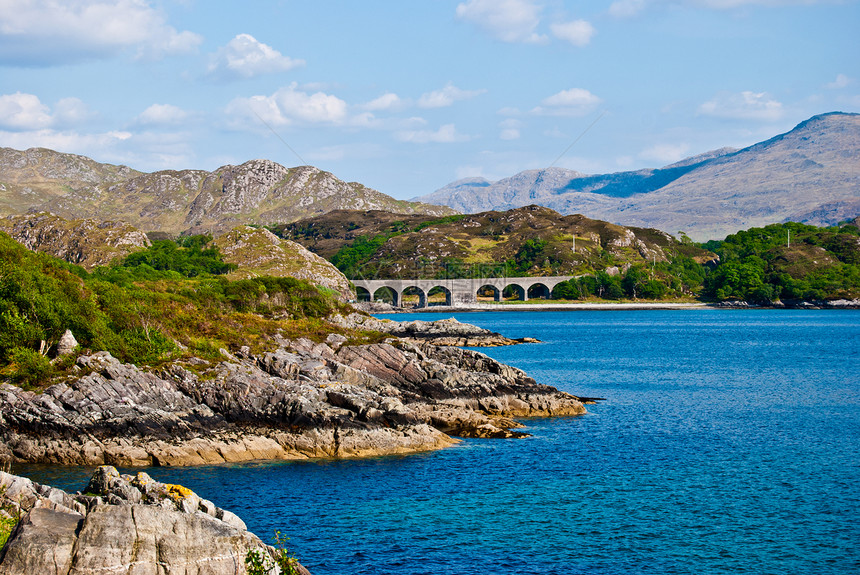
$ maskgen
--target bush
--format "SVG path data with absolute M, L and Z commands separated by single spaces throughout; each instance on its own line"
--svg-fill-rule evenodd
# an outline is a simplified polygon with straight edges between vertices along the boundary
M 54 367 L 48 358 L 35 350 L 20 347 L 12 349 L 9 354 L 11 362 L 10 369 L 10 374 L 12 381 L 25 389 L 35 387 L 50 380 L 55 372 Z

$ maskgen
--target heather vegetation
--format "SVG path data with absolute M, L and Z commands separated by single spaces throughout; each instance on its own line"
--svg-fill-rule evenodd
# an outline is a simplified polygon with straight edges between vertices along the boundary
M 563 216 L 546 208 L 531 206 L 514 210 L 439 218 L 411 216 L 398 220 L 396 215 L 342 211 L 285 226 L 279 230 L 326 257 L 349 278 L 414 277 L 439 279 L 571 275 L 577 277 L 554 287 L 552 298 L 564 300 L 684 300 L 768 302 L 852 298 L 860 297 L 860 231 L 855 223 L 825 228 L 796 223 L 775 224 L 734 234 L 723 240 L 696 244 L 682 232 L 678 240 L 658 230 L 622 227 L 578 216 Z
M 36 386 L 71 366 L 69 360 L 51 360 L 56 344 L 68 328 L 72 331 L 82 350 L 107 351 L 122 361 L 138 364 L 154 364 L 188 354 L 212 360 L 221 359 L 220 349 L 235 350 L 244 345 L 258 350 L 277 333 L 292 337 L 323 338 L 334 329 L 322 319 L 344 305 L 305 281 L 289 277 L 262 277 L 233 281 L 205 270 L 221 259 L 215 250 L 200 249 L 207 243 L 201 240 L 184 240 L 174 248 L 161 243 L 110 268 L 99 268 L 93 273 L 44 254 L 32 252 L 0 232 L 0 372 L 6 379 L 23 386 Z

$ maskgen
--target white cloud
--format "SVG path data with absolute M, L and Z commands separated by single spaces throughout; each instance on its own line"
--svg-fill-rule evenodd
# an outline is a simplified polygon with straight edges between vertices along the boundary
M 188 117 L 188 113 L 180 108 L 176 106 L 168 104 L 153 104 L 141 113 L 136 119 L 137 123 L 144 125 L 175 125 L 185 121 Z
M 540 21 L 541 6 L 532 0 L 469 0 L 458 5 L 455 12 L 459 18 L 472 22 L 498 39 L 510 43 L 522 42 L 531 43 L 543 43 L 547 41 L 547 36 L 536 33 L 536 29 Z
M 0 127 L 13 130 L 26 131 L 72 126 L 82 123 L 92 116 L 83 102 L 76 98 L 68 98 L 62 99 L 56 103 L 52 112 L 49 106 L 43 104 L 37 96 L 19 92 L 12 94 L 0 95 Z
M 599 105 L 602 100 L 598 97 L 585 89 L 579 88 L 573 88 L 571 89 L 562 91 L 547 98 L 542 101 L 542 105 L 533 109 L 531 113 L 546 115 L 573 116 L 579 116 L 587 114 L 592 111 Z
M 13 65 L 30 66 L 54 65 L 96 58 L 109 57 L 126 48 L 136 48 L 138 56 L 159 57 L 166 54 L 187 52 L 196 48 L 203 39 L 198 35 L 187 31 L 179 32 L 167 23 L 165 15 L 151 6 L 148 0 L 0 0 L 0 62 Z
M 259 41 L 249 34 L 239 34 L 226 45 L 220 48 L 210 58 L 209 73 L 215 76 L 226 78 L 249 78 L 261 75 L 286 71 L 305 64 L 303 60 L 289 58 L 270 46 Z
M 505 107 L 497 111 L 498 115 L 511 117 L 521 115 L 521 111 L 515 107 Z
M 834 81 L 825 85 L 826 89 L 841 89 L 849 86 L 853 81 L 851 78 L 844 74 L 838 74 Z
M 124 131 L 113 131 L 105 133 L 89 134 L 82 134 L 72 131 L 57 131 L 48 129 L 23 132 L 14 132 L 0 131 L 0 141 L 3 141 L 5 146 L 17 149 L 25 149 L 33 147 L 43 147 L 64 152 L 86 154 L 94 157 L 98 151 L 111 149 L 118 144 L 132 138 L 132 134 Z
M 584 20 L 575 20 L 569 22 L 552 24 L 550 28 L 554 36 L 558 38 L 580 47 L 585 46 L 589 44 L 596 31 L 592 24 Z
M 609 14 L 614 17 L 623 18 L 636 16 L 646 9 L 647 4 L 646 0 L 617 0 L 610 5 Z
M 370 111 L 382 111 L 396 108 L 401 106 L 403 102 L 402 101 L 397 94 L 391 93 L 387 93 L 365 104 L 363 108 Z
M 513 119 L 508 119 L 500 122 L 499 126 L 501 130 L 499 136 L 500 139 L 505 140 L 515 140 L 521 137 L 520 128 L 522 124 L 519 120 Z
M 644 159 L 659 162 L 663 165 L 670 164 L 681 160 L 687 157 L 690 148 L 688 144 L 684 143 L 676 144 L 657 144 L 641 152 L 639 156 Z
M 63 127 L 80 125 L 84 122 L 89 120 L 95 116 L 80 99 L 72 97 L 59 100 L 54 107 L 54 127 Z
M 738 94 L 728 93 L 718 94 L 711 100 L 702 104 L 699 109 L 700 114 L 719 118 L 766 121 L 775 121 L 783 118 L 783 104 L 770 97 L 766 92 L 758 93 L 750 91 L 744 91 Z
M 49 108 L 40 101 L 36 95 L 18 93 L 0 96 L 0 125 L 6 128 L 24 130 L 36 130 L 50 126 L 53 121 Z
M 297 83 L 280 89 L 270 96 L 259 95 L 248 98 L 236 98 L 227 105 L 225 112 L 243 125 L 249 121 L 253 124 L 259 123 L 257 116 L 269 124 L 275 126 L 283 126 L 298 123 L 317 124 L 321 123 L 344 124 L 348 119 L 348 107 L 346 102 L 332 95 L 322 92 L 308 93 L 298 89 Z
M 454 143 L 468 140 L 468 137 L 457 133 L 454 124 L 448 124 L 441 126 L 437 131 L 423 130 L 402 131 L 396 134 L 397 139 L 404 142 L 416 143 L 420 144 L 427 143 Z
M 456 87 L 449 83 L 442 89 L 426 93 L 421 96 L 418 101 L 418 106 L 424 108 L 435 108 L 451 106 L 457 101 L 469 99 L 484 93 L 484 90 L 463 90 Z

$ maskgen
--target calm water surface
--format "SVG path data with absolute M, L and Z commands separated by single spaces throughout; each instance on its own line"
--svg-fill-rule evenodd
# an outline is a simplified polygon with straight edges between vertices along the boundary
M 290 546 L 315 575 L 368 574 L 449 574 L 860 573 L 860 311 L 687 310 L 677 311 L 490 312 L 454 314 L 462 321 L 469 321 L 513 337 L 534 336 L 545 343 L 482 350 L 490 356 L 523 369 L 536 379 L 577 395 L 606 397 L 583 417 L 526 421 L 533 438 L 522 440 L 466 440 L 457 447 L 429 454 L 350 461 L 326 461 L 147 470 L 157 479 L 183 484 L 242 517 L 251 530 L 267 540 L 277 528 L 291 536 Z M 27 467 L 17 470 L 36 479 L 74 490 L 83 489 L 89 470 Z M 448 314 L 399 316 L 395 319 L 452 317 Z

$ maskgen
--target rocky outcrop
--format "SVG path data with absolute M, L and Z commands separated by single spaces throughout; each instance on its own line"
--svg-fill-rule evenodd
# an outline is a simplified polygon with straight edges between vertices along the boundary
M 248 531 L 243 521 L 231 512 L 219 508 L 185 487 L 157 482 L 146 474 L 122 475 L 112 466 L 98 468 L 84 491 L 75 495 L 16 476 L 0 472 L 0 509 L 9 516 L 19 519 L 0 555 L 0 575 L 42 574 L 47 575 L 92 575 L 120 573 L 134 573 L 138 575 L 159 575 L 165 573 L 183 573 L 189 575 L 233 575 L 244 572 L 245 559 L 250 551 L 274 558 L 279 552 Z M 295 570 L 302 575 L 308 575 L 307 569 L 295 562 Z
M 480 347 L 493 347 L 524 343 L 540 343 L 535 338 L 508 338 L 498 333 L 471 324 L 459 322 L 456 318 L 432 321 L 399 321 L 384 319 L 354 313 L 346 316 L 336 316 L 329 319 L 335 324 L 348 329 L 360 329 L 377 331 L 395 336 L 414 343 L 430 343 L 439 346 Z
M 229 279 L 240 279 L 262 275 L 279 277 L 286 276 L 302 279 L 335 292 L 344 300 L 354 299 L 354 293 L 347 278 L 332 264 L 293 241 L 280 239 L 268 230 L 246 226 L 240 226 L 214 239 L 214 243 L 222 254 L 225 262 L 236 264 L 239 268 L 228 275 Z
M 11 237 L 31 250 L 43 252 L 89 269 L 102 265 L 106 265 L 131 253 L 149 246 L 150 242 L 146 235 L 125 222 L 109 221 L 99 221 L 90 219 L 67 220 L 52 214 L 40 213 L 18 216 L 11 216 L 0 220 L 0 231 L 8 233 Z
M 444 447 L 458 441 L 450 436 L 522 437 L 511 417 L 584 414 L 584 407 L 576 397 L 537 383 L 521 371 L 473 351 L 393 339 L 377 344 L 344 346 L 345 336 L 331 335 L 327 343 L 281 340 L 277 349 L 253 356 L 246 347 L 234 356 L 224 351 L 225 361 L 213 365 L 195 358 L 153 371 L 122 363 L 104 352 L 78 358 L 79 375 L 36 394 L 7 384 L 0 385 L 0 460 L 81 465 L 113 464 L 122 466 L 191 465 L 253 460 L 361 456 L 414 453 Z

